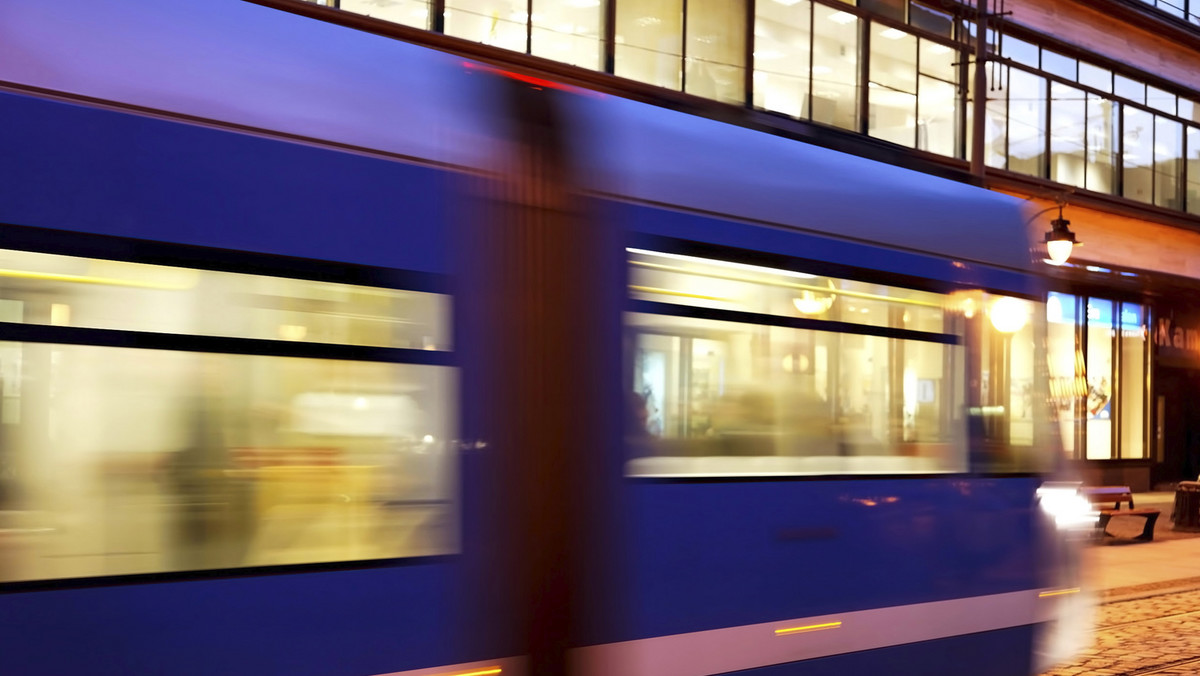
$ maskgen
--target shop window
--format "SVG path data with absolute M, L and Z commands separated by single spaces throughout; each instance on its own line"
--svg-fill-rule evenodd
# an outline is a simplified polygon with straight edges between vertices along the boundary
M 810 84 L 811 15 L 812 9 L 809 0 L 803 0 L 792 5 L 773 2 L 760 2 L 755 4 L 754 105 L 759 108 L 799 118 L 806 116 Z
M 687 4 L 686 35 L 685 91 L 710 99 L 739 104 L 745 103 L 745 28 L 746 10 L 743 2 L 731 0 L 689 0 Z
M 853 131 L 859 131 L 859 19 L 852 14 L 816 3 L 813 8 L 813 41 L 811 110 L 807 116 L 814 121 L 832 125 Z
M 530 53 L 534 55 L 579 67 L 597 70 L 603 67 L 603 4 L 598 0 L 589 1 L 569 0 L 533 0 Z
M 1119 453 L 1122 458 L 1148 458 L 1145 442 L 1146 419 L 1146 364 L 1148 356 L 1145 307 L 1137 304 L 1121 303 L 1119 319 L 1120 373 L 1118 392 L 1120 424 Z
M 1049 378 L 1051 408 L 1060 433 L 1064 451 L 1068 457 L 1076 457 L 1077 426 L 1075 421 L 1082 410 L 1082 403 L 1086 396 L 1087 388 L 1084 373 L 1084 360 L 1077 338 L 1076 327 L 1081 324 L 1082 299 L 1076 296 L 1051 291 L 1048 295 L 1046 306 L 1047 328 L 1047 363 Z
M 1086 303 L 1085 325 L 1087 350 L 1086 361 L 1087 396 L 1085 403 L 1086 437 L 1085 459 L 1109 459 L 1115 457 L 1112 434 L 1114 413 L 1113 395 L 1114 375 L 1113 369 L 1114 317 L 1115 303 L 1109 300 L 1089 298 Z
M 428 0 L 338 0 L 337 5 L 340 9 L 371 17 L 428 30 L 430 26 L 430 4 Z M 324 3 L 318 3 L 333 6 L 333 0 L 329 0 Z
M 636 2 L 617 2 L 615 36 L 615 75 L 663 87 L 678 90 L 682 86 L 683 0 L 643 0 Z

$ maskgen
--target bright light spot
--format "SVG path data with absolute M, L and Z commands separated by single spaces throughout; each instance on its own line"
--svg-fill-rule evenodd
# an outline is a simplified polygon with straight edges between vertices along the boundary
M 1012 297 L 1002 296 L 992 303 L 989 314 L 993 326 L 1002 333 L 1010 334 L 1019 331 L 1028 323 L 1030 315 L 1030 306 L 1028 302 Z
M 880 32 L 880 36 L 892 40 L 900 39 L 907 36 L 909 34 L 894 28 L 889 28 Z
M 842 11 L 838 11 L 828 17 L 833 22 L 844 25 L 856 21 L 857 17 L 851 14 Z

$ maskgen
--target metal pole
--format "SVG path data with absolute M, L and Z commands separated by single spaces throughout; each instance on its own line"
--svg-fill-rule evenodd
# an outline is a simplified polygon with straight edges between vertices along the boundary
M 984 132 L 986 123 L 987 85 L 986 63 L 988 58 L 986 48 L 988 22 L 987 18 L 988 10 L 987 4 L 989 0 L 978 0 L 977 7 L 973 91 L 972 139 L 970 156 L 971 172 L 982 181 L 985 177 L 986 169 L 984 160 L 985 144 Z

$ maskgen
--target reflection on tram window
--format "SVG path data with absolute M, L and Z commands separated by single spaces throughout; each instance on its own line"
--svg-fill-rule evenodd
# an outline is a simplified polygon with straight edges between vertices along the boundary
M 966 465 L 962 408 L 963 356 L 942 294 L 706 259 L 636 250 L 630 252 L 631 292 L 635 299 L 709 309 L 712 319 L 645 313 L 631 314 L 627 320 L 635 336 L 631 358 L 635 428 L 631 474 L 801 474 L 938 472 L 963 471 Z M 721 311 L 763 317 L 761 324 L 721 320 Z M 819 329 L 774 325 L 792 320 L 833 320 Z M 865 327 L 848 331 L 847 324 Z
M 453 549 L 449 402 L 453 385 L 449 368 L 431 366 L 24 343 L 0 343 L 4 380 L 2 448 L 5 545 L 0 555 L 0 581 L 43 579 L 431 555 Z
M 449 350 L 448 304 L 445 297 L 421 292 L 14 251 L 0 251 L 0 322 L 39 326 L 28 341 L 0 343 L 0 582 L 445 554 L 455 546 L 450 437 L 454 381 L 443 357 L 423 350 Z M 203 336 L 268 339 L 271 343 L 232 343 L 237 354 L 207 353 Z M 142 344 L 148 333 L 173 334 L 169 350 L 78 343 Z M 416 363 L 353 361 L 346 347 L 421 348 L 422 352 L 361 350 L 362 359 L 394 359 Z M 251 353 L 263 345 L 273 355 L 286 355 L 291 342 L 303 343 L 305 358 Z M 105 333 L 79 332 L 65 327 L 104 329 Z
M 971 291 L 944 294 L 718 260 L 636 249 L 629 251 L 631 296 L 642 303 L 626 318 L 630 329 L 631 475 L 897 474 L 966 471 L 969 461 L 988 471 L 1027 471 L 1052 457 L 1038 443 L 1040 423 L 1049 421 L 1043 352 L 1044 325 L 1032 301 Z M 967 439 L 968 417 L 979 417 L 976 437 Z M 968 377 L 966 370 L 972 353 L 978 370 Z
M 628 318 L 637 336 L 633 358 L 633 379 L 638 419 L 645 421 L 632 445 L 636 458 L 629 469 L 636 474 L 715 473 L 885 473 L 962 471 L 966 460 L 961 441 L 962 416 L 955 416 L 951 404 L 962 361 L 960 347 L 889 338 L 640 314 Z
M 447 299 L 437 294 L 316 281 L 171 267 L 0 249 L 0 302 L 24 304 L 22 312 L 5 311 L 4 321 L 110 329 L 422 349 L 450 350 Z

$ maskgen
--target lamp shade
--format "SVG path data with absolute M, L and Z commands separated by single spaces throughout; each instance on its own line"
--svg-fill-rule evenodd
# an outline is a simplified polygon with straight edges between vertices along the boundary
M 1049 262 L 1055 265 L 1062 265 L 1069 259 L 1074 247 L 1078 242 L 1074 234 L 1069 228 L 1070 221 L 1062 219 L 1061 207 L 1059 217 L 1051 222 L 1052 229 L 1045 234 L 1045 241 Z

